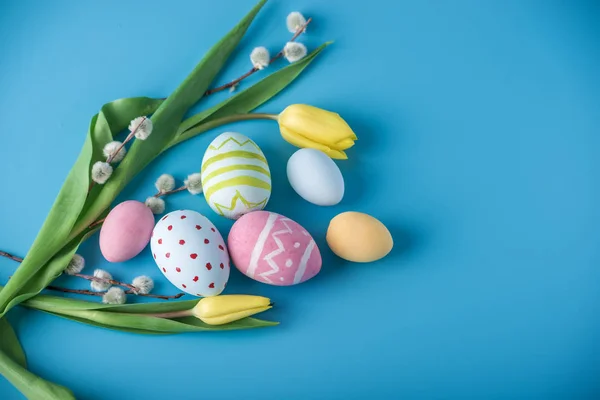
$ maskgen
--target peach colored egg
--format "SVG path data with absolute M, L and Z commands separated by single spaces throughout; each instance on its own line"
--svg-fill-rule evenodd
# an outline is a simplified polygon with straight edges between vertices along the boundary
M 358 212 L 345 212 L 338 215 L 331 220 L 326 236 L 327 243 L 333 252 L 338 256 L 348 261 L 365 263 L 378 260 L 386 256 L 393 249 L 393 239 L 387 227 L 377 219 L 367 214 Z
M 292 220 L 276 213 L 264 211 L 255 211 L 245 215 L 235 222 L 228 237 L 228 244 L 231 260 L 239 270 L 247 276 L 257 281 L 273 285 L 284 286 L 299 284 L 317 275 L 321 268 L 322 260 L 318 247 L 309 233 L 301 226 Z
M 112 209 L 103 223 L 100 233 L 99 243 L 101 252 L 107 261 L 112 262 L 121 262 L 126 261 L 138 255 L 146 246 L 149 243 L 154 225 L 154 217 L 152 212 L 145 204 L 138 201 L 130 200 L 121 203 Z

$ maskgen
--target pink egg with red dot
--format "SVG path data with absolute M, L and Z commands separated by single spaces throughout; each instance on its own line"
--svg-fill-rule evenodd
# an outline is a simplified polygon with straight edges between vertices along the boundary
M 230 273 L 228 252 L 226 251 L 224 239 L 209 219 L 193 210 L 179 210 L 166 215 L 155 225 L 150 243 L 152 252 L 155 256 L 155 262 L 165 277 L 180 290 L 195 296 L 214 296 L 220 294 L 226 286 Z M 213 268 L 213 265 L 219 266 L 224 264 L 225 268 Z
M 99 240 L 100 251 L 107 261 L 112 262 L 121 262 L 126 261 L 138 255 L 147 245 L 150 240 L 154 223 L 154 216 L 148 207 L 143 203 L 131 200 L 119 204 L 111 210 L 102 225 Z
M 257 281 L 273 285 L 282 286 L 294 285 L 307 281 L 319 273 L 322 263 L 320 252 L 315 242 L 309 233 L 300 225 L 294 221 L 276 213 L 264 211 L 254 211 L 243 216 L 234 223 L 229 234 L 228 241 L 229 252 L 233 263 L 245 275 Z

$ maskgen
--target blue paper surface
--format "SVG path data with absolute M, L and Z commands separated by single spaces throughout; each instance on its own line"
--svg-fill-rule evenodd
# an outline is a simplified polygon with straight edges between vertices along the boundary
M 81 399 L 445 399 L 468 398 L 503 399 L 576 399 L 600 397 L 599 207 L 600 89 L 600 3 L 593 1 L 412 1 L 299 0 L 269 2 L 217 83 L 234 79 L 250 67 L 248 56 L 254 46 L 264 45 L 276 53 L 289 38 L 284 17 L 295 9 L 315 19 L 301 40 L 311 49 L 327 40 L 336 40 L 297 81 L 260 111 L 277 113 L 291 103 L 306 103 L 339 112 L 360 136 L 347 161 L 339 161 L 348 190 L 342 203 L 331 208 L 311 205 L 295 194 L 286 180 L 285 163 L 295 149 L 280 138 L 276 124 L 269 121 L 244 122 L 204 134 L 171 150 L 139 175 L 119 198 L 142 200 L 154 193 L 153 181 L 163 172 L 180 179 L 199 169 L 203 152 L 213 138 L 225 129 L 241 132 L 258 142 L 268 159 L 273 177 L 273 194 L 268 209 L 290 217 L 312 232 L 324 257 L 322 274 L 297 287 L 272 287 L 252 281 L 234 269 L 226 292 L 265 295 L 276 301 L 276 307 L 261 317 L 282 322 L 277 328 L 150 338 L 107 331 L 18 308 L 8 315 L 23 342 L 32 372 L 69 387 Z M 89 120 L 102 104 L 123 96 L 167 96 L 203 56 L 254 4 L 253 0 L 89 1 L 20 1 L 0 2 L 0 158 L 3 169 L 0 202 L 0 249 L 20 255 L 26 254 L 82 146 Z M 323 240 L 330 218 L 348 209 L 370 213 L 388 225 L 396 244 L 392 254 L 377 263 L 361 265 L 344 262 L 331 253 Z M 110 265 L 101 258 L 95 235 L 80 250 L 87 260 L 87 273 L 102 267 L 124 281 L 144 273 L 157 279 L 156 293 L 177 293 L 154 264 L 149 250 L 130 262 Z M 211 212 L 203 197 L 180 194 L 167 198 L 167 210 L 191 208 L 209 216 L 225 236 L 232 223 Z M 7 381 L 0 379 L 0 399 L 22 398 Z M 6 282 L 16 266 L 11 260 L 0 259 L 0 282 Z M 86 282 L 62 277 L 57 284 L 85 288 Z M 266 75 L 272 67 L 243 82 L 242 88 Z M 203 107 L 228 97 L 227 91 L 204 103 Z

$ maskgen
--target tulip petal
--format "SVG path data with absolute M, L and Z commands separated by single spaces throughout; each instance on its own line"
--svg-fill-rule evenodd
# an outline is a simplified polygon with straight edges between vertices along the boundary
M 284 126 L 280 126 L 281 135 L 286 141 L 295 146 L 301 148 L 312 148 L 328 153 L 330 150 L 330 148 L 326 146 L 316 142 L 314 142 L 304 137 L 297 135 L 290 131 Z
M 271 306 L 263 306 L 265 307 L 260 307 L 243 310 L 229 314 L 222 315 L 211 317 L 200 317 L 200 319 L 207 324 L 212 325 L 221 325 L 236 321 L 267 310 L 273 307 Z
M 327 153 L 328 156 L 333 159 L 349 159 L 344 151 L 333 150 L 333 149 L 328 152 Z
M 296 104 L 287 107 L 279 116 L 279 124 L 297 135 L 302 136 L 314 142 L 320 143 L 329 147 L 335 147 L 335 144 L 346 139 L 356 139 L 357 137 L 350 127 L 339 114 L 308 105 Z
M 354 140 L 350 139 L 345 139 L 337 143 L 332 147 L 338 150 L 345 150 L 355 145 Z
M 193 310 L 193 315 L 200 319 L 226 316 L 251 309 L 259 308 L 267 306 L 270 304 L 270 299 L 261 296 L 243 295 L 222 295 L 220 296 L 206 297 L 200 300 Z

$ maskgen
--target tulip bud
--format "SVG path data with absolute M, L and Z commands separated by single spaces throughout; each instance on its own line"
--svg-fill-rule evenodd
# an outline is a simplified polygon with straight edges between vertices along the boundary
M 278 121 L 282 137 L 294 146 L 302 148 L 313 148 L 322 151 L 334 159 L 348 159 L 344 151 L 353 146 L 357 137 L 348 124 L 341 118 L 339 114 L 307 105 L 297 104 L 288 106 L 278 117 Z
M 235 321 L 261 312 L 270 309 L 272 305 L 269 299 L 261 296 L 241 295 L 222 295 L 220 296 L 207 297 L 200 300 L 192 310 L 192 314 L 197 318 L 210 325 L 221 325 Z

